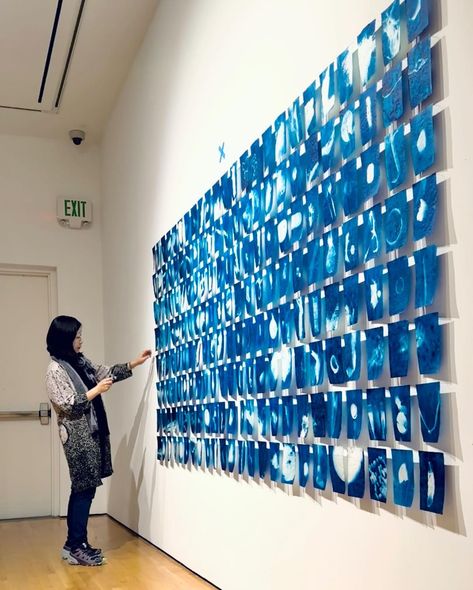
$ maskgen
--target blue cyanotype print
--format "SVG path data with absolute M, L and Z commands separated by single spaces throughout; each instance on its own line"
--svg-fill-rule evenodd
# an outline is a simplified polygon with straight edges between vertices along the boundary
M 419 370 L 420 374 L 432 374 L 437 373 L 440 369 L 442 348 L 441 329 L 439 322 L 438 313 L 431 313 L 415 318 L 415 327 L 417 351 Z
M 324 226 L 332 225 L 337 219 L 339 212 L 339 206 L 337 192 L 337 185 L 335 181 L 335 177 L 332 175 L 323 180 L 321 184 L 321 197 L 323 220 Z
M 370 493 L 371 499 L 386 503 L 387 498 L 387 464 L 386 449 L 368 447 L 368 469 Z
M 374 85 L 361 94 L 359 98 L 360 102 L 359 111 L 360 121 L 361 143 L 363 145 L 375 138 L 377 131 L 377 111 L 376 90 L 376 86 Z
M 361 162 L 362 166 L 359 172 L 359 187 L 363 200 L 366 200 L 376 196 L 379 190 L 380 184 L 379 144 L 375 144 L 368 148 L 368 149 L 361 153 Z
M 402 65 L 400 61 L 399 63 L 386 72 L 383 78 L 381 91 L 383 119 L 384 127 L 388 127 L 392 122 L 398 120 L 404 114 L 402 79 Z
M 332 283 L 334 284 L 328 285 L 324 288 L 325 300 L 325 309 L 326 331 L 329 332 L 337 330 L 341 314 L 342 306 L 342 296 L 340 291 L 340 287 L 338 283 Z
M 269 428 L 269 407 L 264 398 L 258 398 L 257 401 L 257 408 L 258 416 L 257 418 L 258 432 L 260 436 L 264 437 L 268 436 Z
M 355 381 L 359 379 L 361 367 L 361 348 L 360 331 L 355 332 L 349 332 L 343 335 L 344 342 L 343 353 L 343 363 L 346 376 L 346 381 Z
M 385 441 L 387 432 L 386 423 L 386 412 L 385 389 L 381 387 L 379 388 L 367 389 L 367 407 L 368 429 L 370 440 L 376 440 Z
M 282 344 L 288 344 L 292 342 L 294 337 L 294 326 L 292 309 L 292 305 L 289 301 L 279 307 L 279 316 L 280 330 L 281 340 Z
M 282 435 L 287 436 L 291 435 L 293 430 L 294 412 L 294 406 L 293 402 L 294 400 L 293 396 L 284 396 L 281 398 L 282 404 Z
M 349 157 L 355 150 L 355 111 L 353 106 L 349 106 L 340 117 L 340 134 L 341 156 L 345 159 Z
M 445 490 L 445 475 L 444 454 L 440 452 L 433 452 L 419 451 L 420 490 L 420 509 L 432 512 L 439 514 L 443 513 Z
M 246 462 L 246 456 L 247 442 L 244 440 L 239 440 L 237 441 L 238 451 L 238 474 L 241 475 L 245 472 Z M 207 443 L 207 438 L 205 442 Z
M 296 150 L 288 157 L 289 165 L 289 178 L 290 192 L 293 197 L 302 196 L 306 189 L 306 172 L 302 162 L 302 158 L 300 156 L 298 151 Z
M 327 446 L 319 444 L 313 444 L 313 484 L 315 489 L 325 490 L 327 482 L 328 467 Z
M 342 166 L 340 170 L 339 193 L 345 215 L 351 215 L 357 212 L 361 204 L 361 197 L 358 185 L 358 171 L 356 165 L 356 159 L 352 159 Z
M 367 378 L 370 380 L 376 380 L 381 375 L 384 366 L 385 350 L 385 339 L 382 327 L 370 328 L 372 329 L 365 330 L 366 346 Z
M 415 308 L 428 306 L 433 303 L 437 287 L 438 279 L 438 269 L 437 246 L 434 244 L 422 249 L 414 252 L 415 266 Z
M 340 104 L 343 104 L 350 99 L 353 91 L 353 54 L 347 49 L 338 56 L 337 61 L 338 96 Z
M 230 440 L 227 440 L 227 470 L 229 473 L 233 473 L 236 461 L 236 440 L 232 439 L 228 439 Z
M 320 289 L 307 294 L 308 306 L 308 313 L 311 333 L 314 338 L 320 334 L 322 326 L 322 316 L 321 293 Z
M 409 305 L 411 289 L 411 273 L 408 262 L 408 258 L 404 255 L 387 263 L 389 292 L 389 314 L 394 315 L 402 313 Z
M 427 37 L 415 45 L 408 53 L 408 70 L 409 94 L 411 107 L 415 107 L 432 95 L 431 48 L 431 38 Z
M 343 228 L 343 242 L 344 264 L 346 271 L 351 270 L 358 266 L 359 260 L 358 226 L 358 219 L 356 216 L 343 223 L 342 230 Z
M 307 345 L 302 345 L 294 348 L 294 362 L 296 383 L 296 387 L 300 389 L 308 386 L 308 373 L 307 369 L 308 365 L 308 361 L 309 349 Z
M 428 382 L 430 383 L 417 384 L 416 388 L 419 407 L 421 430 L 424 442 L 438 442 L 440 429 L 441 415 L 441 407 L 440 382 Z
M 343 280 L 343 297 L 346 320 L 346 324 L 349 326 L 356 324 L 358 321 L 359 302 L 360 294 L 359 277 L 355 274 L 348 277 Z
M 325 340 L 325 354 L 327 373 L 328 378 L 331 384 L 340 384 L 346 382 L 346 376 L 343 364 L 343 355 L 342 350 L 341 337 L 337 336 L 338 337 L 330 338 Z
M 427 27 L 429 23 L 429 9 L 428 0 L 406 0 L 406 10 L 407 22 L 408 40 L 409 42 L 422 33 Z
M 320 149 L 322 169 L 325 171 L 334 166 L 337 159 L 337 149 L 339 130 L 338 124 L 336 124 L 334 119 L 330 119 L 320 130 Z
M 227 408 L 226 413 L 226 419 L 225 430 L 227 435 L 234 436 L 238 435 L 238 415 L 237 408 L 235 402 L 230 401 Z
M 267 443 L 259 441 L 258 444 L 258 469 L 260 478 L 263 479 L 265 478 L 268 470 L 269 456 L 268 447 Z
M 296 472 L 296 446 L 293 444 L 283 444 L 281 452 L 281 483 L 286 484 L 290 484 L 294 483 Z
M 414 240 L 418 240 L 428 236 L 432 231 L 436 220 L 437 200 L 438 191 L 436 175 L 434 174 L 421 180 L 413 185 L 413 230 Z
M 298 437 L 303 439 L 307 438 L 309 431 L 309 426 L 311 419 L 311 413 L 308 399 L 308 395 L 300 395 L 296 397 L 297 407 L 297 425 Z
M 298 447 L 298 478 L 300 487 L 305 487 L 307 483 L 309 475 L 310 463 L 310 449 L 309 445 L 299 444 Z
M 327 412 L 326 408 L 325 397 L 323 393 L 319 393 L 311 395 L 311 399 L 310 406 L 311 404 L 312 425 L 314 437 L 325 437 L 326 433 L 326 418 Z
M 364 497 L 365 487 L 365 471 L 364 448 L 351 447 L 347 449 L 347 457 L 346 472 L 347 490 L 348 496 L 360 498 Z
M 251 440 L 246 441 L 247 462 L 247 466 L 248 476 L 252 478 L 255 476 L 255 470 L 256 464 L 255 458 L 256 460 L 255 453 L 256 449 L 255 448 L 255 441 Z
M 342 421 L 342 393 L 339 391 L 329 391 L 326 395 L 326 435 L 330 438 L 338 438 L 340 437 Z
M 275 137 L 271 127 L 270 127 L 262 134 L 263 150 L 263 165 L 265 174 L 272 174 L 276 167 L 275 152 Z
M 323 343 L 321 339 L 317 341 L 314 341 L 309 344 L 309 352 L 307 369 L 309 378 L 308 382 L 308 386 L 317 386 L 322 384 L 324 380 L 324 360 Z
M 304 200 L 302 197 L 298 197 L 291 205 L 290 225 L 291 231 L 291 240 L 293 244 L 297 242 L 301 243 L 301 242 L 305 241 L 307 234 L 306 220 Z
M 316 110 L 316 90 L 315 83 L 311 83 L 306 89 L 303 93 L 303 114 L 305 125 L 305 129 L 308 136 L 313 135 L 317 129 Z
M 400 47 L 400 30 L 401 26 L 400 17 L 400 4 L 399 0 L 395 0 L 389 7 L 382 12 L 382 39 L 383 59 L 385 66 L 399 53 Z
M 400 248 L 406 243 L 409 223 L 409 212 L 405 190 L 397 193 L 385 201 L 386 209 L 384 216 L 384 232 L 387 252 Z
M 293 251 L 291 255 L 292 279 L 293 289 L 293 293 L 296 293 L 305 290 L 308 284 L 307 272 L 304 263 L 304 257 L 302 247 L 297 248 L 299 249 Z M 297 336 L 300 340 L 305 338 L 305 333 L 302 329 L 296 332 Z M 294 300 L 298 302 L 298 299 Z
M 383 266 L 379 265 L 370 269 L 365 269 L 364 274 L 365 295 L 367 315 L 369 321 L 373 321 L 382 318 L 384 314 L 383 293 Z
M 386 176 L 388 187 L 391 190 L 402 184 L 406 179 L 407 173 L 406 142 L 404 132 L 404 126 L 402 125 L 392 133 L 385 137 L 385 158 Z
M 396 441 L 411 441 L 411 411 L 410 388 L 408 385 L 402 385 L 400 386 L 393 386 L 389 388 L 390 393 L 393 428 Z
M 286 158 L 288 149 L 287 132 L 287 125 L 286 114 L 282 113 L 275 121 L 274 125 L 275 145 L 275 156 L 276 164 L 278 165 Z
M 270 477 L 271 481 L 276 482 L 280 481 L 280 442 L 271 442 L 269 446 L 270 446 L 269 452 L 270 466 Z
M 303 112 L 298 99 L 296 99 L 288 110 L 288 129 L 289 143 L 291 148 L 295 148 L 303 141 L 305 133 L 304 124 Z
M 308 285 L 312 285 L 318 282 L 323 275 L 323 248 L 318 237 L 305 244 L 307 249 L 304 255 L 304 265 L 306 269 Z
M 413 452 L 410 450 L 391 449 L 392 463 L 393 493 L 394 504 L 401 506 L 411 507 L 414 496 L 414 469 Z
M 409 364 L 409 354 L 410 348 L 409 344 L 410 340 L 409 335 L 409 324 L 408 320 L 403 320 L 388 324 L 389 362 L 390 360 L 390 373 L 391 377 L 402 377 L 407 376 Z
M 363 262 L 366 262 L 380 255 L 382 250 L 382 220 L 381 205 L 378 204 L 363 213 L 363 249 L 362 254 Z
M 305 151 L 302 157 L 302 162 L 305 169 L 306 186 L 311 186 L 316 180 L 322 171 L 320 156 L 320 147 L 317 133 L 313 133 L 307 140 L 304 145 L 305 147 Z
M 321 115 L 324 122 L 330 113 L 335 104 L 335 85 L 334 64 L 332 63 L 321 73 L 319 78 L 320 84 L 320 95 L 321 99 L 320 101 Z
M 410 138 L 411 154 L 414 171 L 416 175 L 420 174 L 425 171 L 433 165 L 435 160 L 435 140 L 432 110 L 431 105 L 412 119 L 410 123 L 411 129 Z
M 270 426 L 271 436 L 277 436 L 280 429 L 280 421 L 281 423 L 280 414 L 280 406 L 278 397 L 269 397 L 270 419 Z
M 347 398 L 346 400 L 347 412 L 347 438 L 353 440 L 357 440 L 360 436 L 362 425 L 363 410 L 362 389 L 355 389 L 353 390 L 348 390 L 346 394 Z
M 324 279 L 335 275 L 338 271 L 339 249 L 339 240 L 338 227 L 323 234 L 323 273 Z
M 358 50 L 358 58 L 360 81 L 361 86 L 365 86 L 373 76 L 376 70 L 376 38 L 375 29 L 376 23 L 374 20 L 366 26 L 357 37 Z
M 346 449 L 340 446 L 328 445 L 328 453 L 329 469 L 333 492 L 344 494 L 346 486 L 345 484 L 346 474 L 345 465 L 346 453 Z

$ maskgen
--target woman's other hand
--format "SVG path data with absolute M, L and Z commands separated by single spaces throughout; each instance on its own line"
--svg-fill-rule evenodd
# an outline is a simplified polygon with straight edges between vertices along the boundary
M 98 393 L 101 394 L 108 391 L 114 382 L 112 377 L 108 377 L 103 379 L 97 383 L 96 388 Z
M 134 360 L 129 362 L 130 369 L 136 368 L 135 367 L 143 364 L 147 359 L 151 358 L 153 352 L 149 349 L 147 349 L 140 353 L 140 355 Z

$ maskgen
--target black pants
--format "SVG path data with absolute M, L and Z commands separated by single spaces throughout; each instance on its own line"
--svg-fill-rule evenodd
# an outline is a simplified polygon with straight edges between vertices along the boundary
M 72 549 L 75 549 L 83 543 L 88 543 L 87 532 L 87 526 L 91 504 L 96 492 L 96 487 L 92 487 L 85 490 L 78 492 L 71 491 L 68 506 L 67 520 L 68 532 L 66 545 Z

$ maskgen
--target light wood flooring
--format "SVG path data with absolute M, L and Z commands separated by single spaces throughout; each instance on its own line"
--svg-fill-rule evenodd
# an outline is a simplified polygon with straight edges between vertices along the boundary
M 215 588 L 160 551 L 107 516 L 94 516 L 89 519 L 89 542 L 94 546 L 102 547 L 108 562 L 100 567 L 71 566 L 60 558 L 60 550 L 65 539 L 66 524 L 64 519 L 52 518 L 0 521 L 0 590 L 156 590 L 203 590 Z

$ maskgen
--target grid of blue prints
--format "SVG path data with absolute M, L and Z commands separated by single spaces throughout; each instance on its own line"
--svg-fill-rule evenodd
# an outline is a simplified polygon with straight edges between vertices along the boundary
M 322 490 L 331 485 L 332 492 L 410 507 L 416 503 L 423 510 L 442 513 L 445 489 L 443 453 L 402 447 L 420 435 L 425 443 L 438 443 L 441 432 L 441 395 L 439 374 L 442 363 L 442 322 L 434 306 L 439 280 L 439 257 L 433 240 L 439 194 L 435 163 L 435 120 L 432 107 L 432 67 L 427 0 L 394 2 L 358 35 L 356 42 L 337 57 L 249 148 L 230 169 L 154 247 L 155 332 L 157 355 L 157 457 L 160 462 L 248 476 L 257 479 Z

